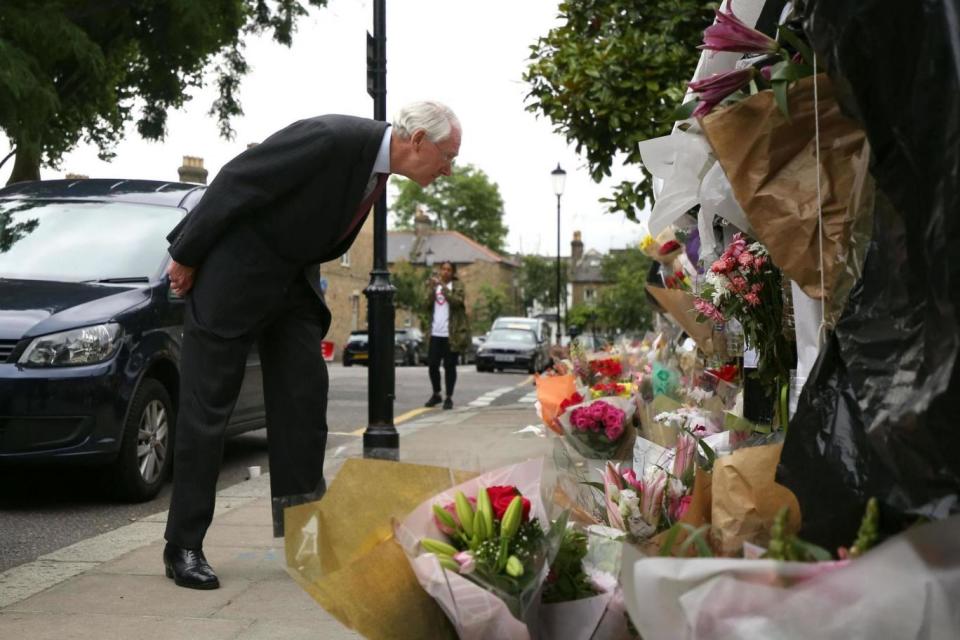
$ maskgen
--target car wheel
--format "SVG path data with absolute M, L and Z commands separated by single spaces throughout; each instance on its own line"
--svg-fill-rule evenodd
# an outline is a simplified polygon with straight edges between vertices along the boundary
M 172 466 L 175 417 L 175 409 L 166 388 L 157 380 L 145 377 L 138 387 L 128 409 L 119 456 L 113 468 L 114 491 L 123 499 L 140 502 L 152 499 L 160 490 Z
M 342 363 L 344 367 L 349 367 L 353 364 L 351 360 L 344 358 Z

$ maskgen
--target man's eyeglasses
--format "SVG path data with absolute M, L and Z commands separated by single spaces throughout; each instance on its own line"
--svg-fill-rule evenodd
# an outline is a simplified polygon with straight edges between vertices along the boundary
M 452 166 L 457 158 L 457 154 L 448 152 L 444 152 L 437 144 L 431 140 L 431 143 L 436 149 L 448 164 Z

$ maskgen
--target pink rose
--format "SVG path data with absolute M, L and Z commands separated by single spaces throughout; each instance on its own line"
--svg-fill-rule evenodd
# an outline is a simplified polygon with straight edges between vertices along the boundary
M 725 260 L 721 258 L 713 262 L 710 268 L 712 272 L 720 274 L 724 274 L 728 272 L 727 264 Z
M 604 433 L 609 441 L 614 442 L 620 438 L 624 431 L 624 427 L 621 421 L 614 423 L 606 423 Z

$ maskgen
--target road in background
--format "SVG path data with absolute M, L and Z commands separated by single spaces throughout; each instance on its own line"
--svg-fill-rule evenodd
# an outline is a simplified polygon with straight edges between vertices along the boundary
M 41 468 L 17 467 L 0 469 L 0 572 L 63 547 L 167 509 L 170 495 L 169 482 L 154 500 L 137 504 L 119 504 L 105 496 L 100 473 L 93 469 L 65 466 L 48 466 Z M 367 369 L 359 366 L 344 368 L 338 363 L 331 363 L 328 415 L 328 455 L 332 455 L 338 447 L 360 437 L 367 421 Z M 516 402 L 534 390 L 526 373 L 477 373 L 472 365 L 458 368 L 458 382 L 454 397 L 455 406 L 461 407 L 472 402 L 478 407 Z M 248 466 L 260 466 L 264 472 L 268 472 L 266 429 L 261 429 L 227 440 L 218 488 L 222 489 L 245 480 Z M 405 367 L 396 369 L 395 420 L 399 426 L 402 447 L 402 419 L 413 417 L 430 395 L 427 367 Z

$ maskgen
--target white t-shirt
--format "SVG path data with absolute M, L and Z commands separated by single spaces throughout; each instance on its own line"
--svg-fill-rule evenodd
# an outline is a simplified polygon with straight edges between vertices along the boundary
M 434 310 L 431 334 L 437 337 L 449 337 L 449 302 L 446 297 L 446 291 L 452 290 L 452 283 L 449 283 L 445 286 L 441 284 L 437 286 L 435 296 Z

